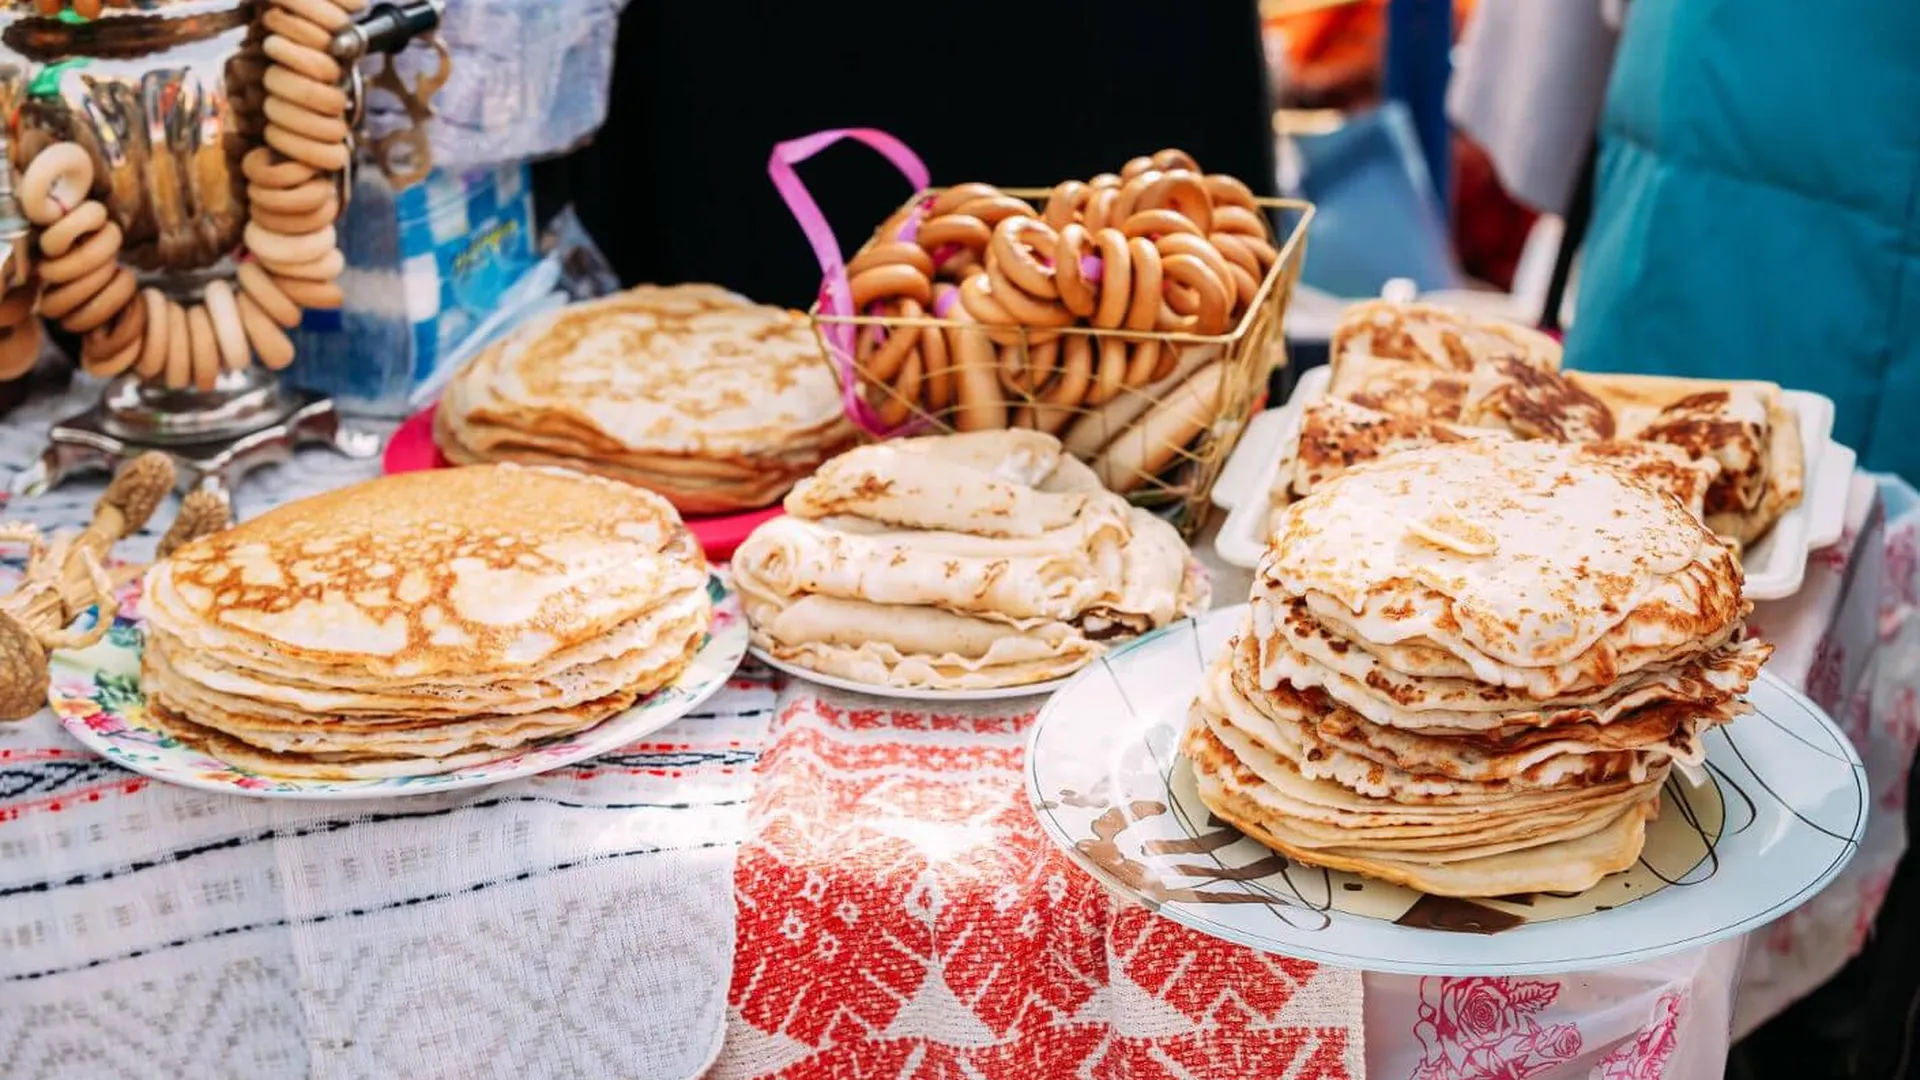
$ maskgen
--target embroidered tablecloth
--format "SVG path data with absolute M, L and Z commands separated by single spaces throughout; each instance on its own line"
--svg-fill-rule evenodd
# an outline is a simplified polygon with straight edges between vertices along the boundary
M 732 866 L 775 693 L 764 672 L 748 669 L 698 713 L 613 755 L 536 778 L 458 793 L 349 803 L 270 802 L 152 783 L 92 756 L 46 714 L 0 728 L 0 1076 L 8 1080 L 153 1080 L 176 1077 L 527 1080 L 540 1077 L 677 1078 L 699 1074 L 719 1049 L 733 941 Z M 374 475 L 378 467 L 316 452 L 247 479 L 235 492 L 239 515 Z M 36 454 L 48 419 L 74 409 L 79 399 L 37 402 L 0 423 L 0 486 Z M 100 486 L 81 483 L 0 508 L 0 516 L 67 528 L 84 525 Z M 147 559 L 158 536 L 152 530 L 122 546 L 121 556 Z
M 1859 947 L 1906 840 L 1899 813 L 1879 813 L 1847 875 L 1805 909 L 1756 936 L 1647 964 L 1559 979 L 1365 977 L 1216 943 L 1112 899 L 1043 842 L 1016 773 L 1032 704 L 935 712 L 778 682 L 751 665 L 700 714 L 589 766 L 475 792 L 360 804 L 273 803 L 156 785 L 91 758 L 46 714 L 0 729 L 0 1074 L 9 1077 L 603 1077 L 756 1076 L 1421 1078 L 1718 1076 L 1729 1040 L 1820 983 Z M 1920 565 L 1910 493 L 1894 492 L 1884 521 L 1870 480 L 1857 478 L 1846 542 L 1816 557 L 1800 595 L 1757 611 L 1755 625 L 1781 648 L 1773 667 L 1841 717 L 1868 761 L 1878 810 L 1897 809 L 1920 721 Z M 313 452 L 239 486 L 240 514 L 371 475 L 372 466 Z M 79 400 L 38 402 L 0 424 L 0 478 L 26 464 L 47 421 Z M 99 488 L 89 483 L 0 509 L 47 526 L 79 526 Z M 1221 573 L 1215 593 L 1230 603 L 1246 583 Z M 123 550 L 143 558 L 152 532 Z

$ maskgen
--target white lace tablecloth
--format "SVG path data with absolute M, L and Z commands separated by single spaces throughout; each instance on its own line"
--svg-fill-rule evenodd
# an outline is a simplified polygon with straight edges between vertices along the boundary
M 734 866 L 771 717 L 797 696 L 751 667 L 700 714 L 589 766 L 473 792 L 358 804 L 275 803 L 151 784 L 90 756 L 46 714 L 0 729 L 0 1075 L 10 1079 L 131 1077 L 691 1077 L 706 1070 L 727 1031 L 729 980 L 762 958 L 735 955 Z M 1840 717 L 1867 760 L 1878 804 L 1865 847 L 1841 880 L 1801 911 L 1751 938 L 1632 967 L 1554 979 L 1364 978 L 1365 1074 L 1378 1078 L 1719 1076 L 1729 1041 L 1818 985 L 1859 948 L 1906 841 L 1898 808 L 1920 723 L 1920 619 L 1919 510 L 1858 477 L 1844 544 L 1817 556 L 1800 595 L 1757 611 L 1755 623 L 1780 648 L 1772 667 Z M 372 475 L 376 467 L 315 452 L 244 481 L 235 492 L 240 515 Z M 27 464 L 48 421 L 81 403 L 79 390 L 63 401 L 40 401 L 0 421 L 0 480 Z M 84 524 L 99 484 L 77 483 L 44 497 L 0 506 L 0 515 L 60 528 Z M 1020 1057 L 928 1043 L 939 1059 L 973 1063 L 955 1075 L 1036 1077 Z M 1316 1067 L 1321 1078 L 1358 1077 L 1357 1061 L 1340 1053 Z M 1215 592 L 1228 602 L 1244 593 L 1244 580 L 1220 574 Z M 986 1003 L 945 994 L 933 1008 L 980 1011 Z M 1301 1069 L 1248 1060 L 1232 1066 L 1292 1077 Z M 122 546 L 125 557 L 146 557 L 153 532 Z M 918 1030 L 950 1029 L 928 1015 Z

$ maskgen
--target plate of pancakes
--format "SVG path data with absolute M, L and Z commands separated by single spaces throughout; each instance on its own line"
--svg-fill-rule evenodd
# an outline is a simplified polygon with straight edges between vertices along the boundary
M 1562 371 L 1559 343 L 1531 329 L 1438 306 L 1381 302 L 1352 306 L 1333 337 L 1330 365 L 1304 372 L 1285 406 L 1255 418 L 1214 488 L 1214 502 L 1231 512 L 1218 533 L 1216 549 L 1227 563 L 1250 568 L 1257 564 L 1276 515 L 1350 467 L 1410 449 L 1477 439 L 1543 440 L 1573 444 L 1677 498 L 1734 547 L 1744 563 L 1748 598 L 1775 599 L 1794 594 L 1803 580 L 1807 553 L 1840 540 L 1855 453 L 1831 440 L 1834 406 L 1828 398 L 1767 383 Z
M 369 798 L 480 786 L 545 772 L 619 749 L 683 717 L 725 684 L 744 656 L 748 635 L 736 596 L 709 566 L 671 505 L 648 491 L 579 473 L 505 464 L 385 477 L 299 501 L 180 548 L 150 567 L 131 611 L 94 647 L 53 655 L 50 704 L 71 734 L 113 762 L 155 778 L 202 789 L 295 799 Z
M 1047 835 L 1109 888 L 1187 926 L 1261 950 L 1366 970 L 1431 974 L 1553 973 L 1645 960 L 1753 930 L 1801 905 L 1837 876 L 1858 848 L 1867 820 L 1866 773 L 1844 733 L 1809 700 L 1763 670 L 1772 648 L 1747 636 L 1739 560 L 1692 512 L 1566 444 L 1472 441 L 1417 450 L 1349 471 L 1281 513 L 1246 605 L 1220 609 L 1125 646 L 1074 678 L 1044 705 L 1029 735 L 1028 790 Z
M 833 371 L 823 361 L 808 319 L 797 311 L 756 303 L 713 284 L 648 285 L 566 306 L 531 320 L 480 352 L 451 376 L 437 405 L 404 423 L 388 446 L 387 472 L 494 461 L 573 468 L 660 493 L 680 511 L 713 560 L 725 559 L 754 526 L 778 513 L 777 502 L 794 483 L 856 440 Z
M 849 450 L 829 461 L 786 496 L 786 515 L 761 525 L 737 551 L 730 567 L 751 627 L 753 655 L 784 672 L 828 686 L 891 698 L 951 702 L 1042 695 L 1113 646 L 1205 609 L 1211 585 L 1175 528 L 1105 488 L 1092 468 L 1070 455 L 1055 436 L 1030 429 L 995 430 L 892 440 Z

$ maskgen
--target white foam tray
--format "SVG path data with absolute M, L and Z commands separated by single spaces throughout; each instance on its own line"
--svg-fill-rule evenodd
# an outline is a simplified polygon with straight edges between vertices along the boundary
M 1784 401 L 1798 416 L 1805 462 L 1806 492 L 1800 504 L 1786 513 L 1762 541 L 1744 551 L 1745 595 L 1752 600 L 1780 599 L 1795 594 L 1803 583 L 1808 553 L 1835 544 L 1841 539 L 1855 458 L 1854 451 L 1831 440 L 1835 405 L 1818 393 L 1785 390 Z M 1330 371 L 1324 366 L 1303 373 L 1286 405 L 1258 414 L 1249 424 L 1211 492 L 1214 503 L 1229 512 L 1213 543 L 1218 556 L 1228 564 L 1253 569 L 1264 552 L 1271 509 L 1270 495 L 1284 449 L 1297 440 L 1299 416 L 1305 404 L 1325 395 Z

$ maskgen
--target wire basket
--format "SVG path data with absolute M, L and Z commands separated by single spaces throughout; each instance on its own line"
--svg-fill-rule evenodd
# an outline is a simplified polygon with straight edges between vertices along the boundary
M 1039 429 L 1058 435 L 1069 452 L 1093 468 L 1107 486 L 1140 505 L 1163 509 L 1186 536 L 1197 534 L 1210 517 L 1210 490 L 1250 417 L 1263 403 L 1271 373 L 1285 364 L 1284 318 L 1303 264 L 1312 204 L 1301 200 L 1258 199 L 1278 253 L 1236 326 L 1219 335 L 1067 326 L 982 325 L 966 317 L 836 314 L 815 305 L 808 312 L 824 358 L 834 370 L 851 406 L 862 400 L 871 415 L 860 425 L 876 438 L 1010 427 Z M 944 394 L 928 370 L 880 381 L 868 377 L 835 337 L 884 340 L 901 333 L 925 335 L 936 331 L 946 354 Z M 957 388 L 966 379 L 992 379 L 1005 406 L 997 410 L 963 402 Z M 944 189 L 920 190 L 886 221 L 901 222 Z M 1007 188 L 1004 193 L 1038 205 L 1049 195 L 1046 189 Z M 1128 375 L 1116 385 L 1106 373 L 1125 354 Z M 860 251 L 887 241 L 892 230 L 884 224 Z M 1089 366 L 1101 374 L 1097 381 L 1084 374 Z M 885 432 L 876 431 L 871 417 L 880 418 Z

